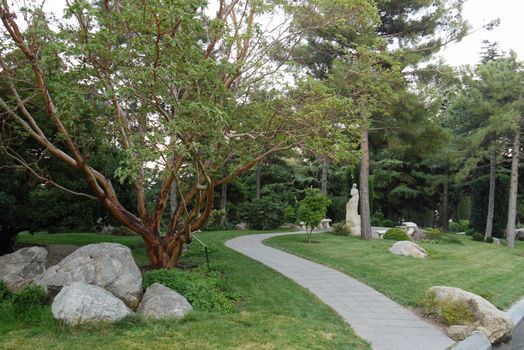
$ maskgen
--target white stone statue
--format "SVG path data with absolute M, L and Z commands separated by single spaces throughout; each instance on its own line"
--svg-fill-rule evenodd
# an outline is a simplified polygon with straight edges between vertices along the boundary
M 358 215 L 359 196 L 359 192 L 356 184 L 353 184 L 351 192 L 351 197 L 346 205 L 346 225 L 350 231 L 353 236 L 361 236 L 361 221 L 359 213 Z

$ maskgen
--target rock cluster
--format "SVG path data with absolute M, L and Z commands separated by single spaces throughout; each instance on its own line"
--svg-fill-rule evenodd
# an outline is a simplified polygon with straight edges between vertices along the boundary
M 116 322 L 132 314 L 135 308 L 142 317 L 156 319 L 165 318 L 184 317 L 192 308 L 189 302 L 181 295 L 159 283 L 155 283 L 148 288 L 142 298 L 142 279 L 140 271 L 135 263 L 130 249 L 120 244 L 110 243 L 101 243 L 81 247 L 47 270 L 45 270 L 47 249 L 40 247 L 23 248 L 14 253 L 0 257 L 0 280 L 4 282 L 10 290 L 15 291 L 31 283 L 42 286 L 54 297 L 51 308 L 54 317 L 72 325 L 94 322 Z

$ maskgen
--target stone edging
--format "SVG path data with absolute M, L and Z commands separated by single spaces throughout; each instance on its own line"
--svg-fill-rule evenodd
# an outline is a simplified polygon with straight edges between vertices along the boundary
M 491 350 L 492 348 L 491 344 L 486 335 L 479 331 L 475 331 L 468 337 L 462 341 L 456 343 L 452 348 L 454 350 Z M 514 325 L 514 329 L 518 327 L 524 320 L 524 298 L 511 307 L 510 309 L 506 311 L 507 316 L 510 318 Z

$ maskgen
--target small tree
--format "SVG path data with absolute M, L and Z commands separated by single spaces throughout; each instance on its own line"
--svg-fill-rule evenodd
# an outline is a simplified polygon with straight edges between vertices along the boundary
M 331 204 L 331 200 L 322 194 L 319 189 L 311 188 L 306 189 L 306 195 L 304 199 L 299 203 L 299 207 L 297 213 L 298 220 L 304 223 L 306 227 L 306 231 L 308 236 L 308 243 L 312 242 L 311 241 L 311 235 L 313 230 L 321 221 L 325 216 L 327 211 L 327 207 Z

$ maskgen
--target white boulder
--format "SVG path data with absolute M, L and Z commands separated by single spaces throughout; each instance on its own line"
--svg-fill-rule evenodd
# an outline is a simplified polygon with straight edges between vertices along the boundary
M 426 258 L 427 254 L 425 250 L 421 247 L 415 243 L 410 241 L 398 241 L 391 247 L 389 249 L 390 252 L 396 255 L 407 256 L 418 258 Z
M 34 247 L 23 248 L 11 254 L 0 256 L 0 280 L 4 282 L 8 289 L 14 292 L 29 284 L 35 276 L 39 275 L 45 271 L 45 266 L 48 253 L 45 248 L 36 246 Z
M 138 314 L 145 318 L 161 319 L 164 318 L 182 318 L 189 312 L 192 310 L 192 306 L 187 300 L 187 299 L 173 290 L 159 283 L 154 283 L 148 287 L 143 297 L 140 305 L 137 311 Z
M 512 322 L 505 313 L 499 310 L 492 304 L 488 301 L 480 296 L 463 290 L 459 288 L 443 286 L 435 286 L 430 288 L 430 293 L 434 293 L 435 297 L 436 313 L 439 314 L 439 304 L 454 301 L 462 302 L 467 305 L 473 317 L 473 324 L 469 325 L 471 329 L 483 332 L 489 339 L 491 343 L 496 343 L 510 336 L 514 327 Z
M 74 282 L 81 282 L 96 285 L 109 291 L 122 300 L 131 308 L 136 308 L 139 303 L 142 290 L 142 279 L 140 271 L 135 263 L 130 249 L 124 245 L 113 243 L 100 243 L 83 246 L 62 260 L 61 262 L 47 270 L 35 279 L 35 283 L 47 289 L 54 295 L 64 286 L 69 285 Z
M 120 320 L 133 313 L 122 301 L 109 292 L 98 286 L 79 282 L 75 282 L 70 285 L 64 287 L 56 296 L 51 306 L 53 317 L 63 321 L 70 325 L 76 325 L 94 322 L 115 322 Z

